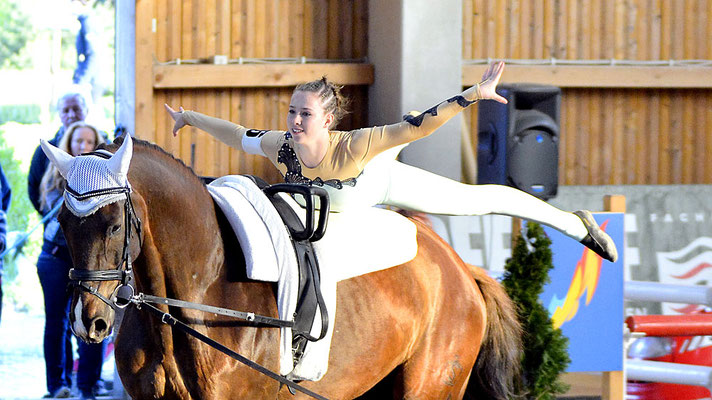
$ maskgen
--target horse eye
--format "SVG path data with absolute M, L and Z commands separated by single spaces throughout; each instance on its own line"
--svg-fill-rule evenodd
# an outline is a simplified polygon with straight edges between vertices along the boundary
M 121 226 L 121 225 L 116 224 L 118 225 L 114 225 L 109 228 L 108 235 L 111 236 L 115 234 L 120 230 Z

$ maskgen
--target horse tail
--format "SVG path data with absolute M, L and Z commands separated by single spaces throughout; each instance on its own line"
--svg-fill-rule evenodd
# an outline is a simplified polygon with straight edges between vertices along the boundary
M 485 335 L 466 392 L 465 398 L 478 399 L 490 398 L 495 399 L 509 399 L 517 397 L 518 392 L 522 350 L 522 331 L 517 314 L 516 307 L 502 286 L 482 269 L 469 265 L 470 270 L 481 291 L 486 305 L 487 321 Z

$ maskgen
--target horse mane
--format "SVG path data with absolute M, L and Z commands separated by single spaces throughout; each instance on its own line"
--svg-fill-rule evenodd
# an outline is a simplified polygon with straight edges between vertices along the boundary
M 171 162 L 175 163 L 180 166 L 181 170 L 185 171 L 185 174 L 202 186 L 204 186 L 204 183 L 199 175 L 196 174 L 193 168 L 189 166 L 182 160 L 174 156 L 161 147 L 151 142 L 134 137 L 132 137 L 134 148 L 139 148 L 148 150 L 148 151 L 153 152 Z M 112 144 L 100 144 L 96 149 L 101 149 L 116 150 L 124 142 L 124 134 L 115 138 Z

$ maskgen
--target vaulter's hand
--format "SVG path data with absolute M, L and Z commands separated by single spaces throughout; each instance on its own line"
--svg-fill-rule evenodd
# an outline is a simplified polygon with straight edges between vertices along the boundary
M 178 130 L 187 125 L 183 118 L 183 114 L 184 110 L 183 107 L 179 107 L 180 111 L 176 111 L 166 104 L 164 104 L 165 108 L 175 122 L 172 133 L 174 137 L 177 136 Z
M 477 99 L 478 100 L 493 100 L 507 105 L 507 99 L 496 93 L 496 88 L 499 83 L 505 65 L 503 61 L 498 62 L 492 63 L 484 73 L 482 77 L 482 81 L 478 84 L 470 88 L 465 91 L 465 97 L 469 100 Z

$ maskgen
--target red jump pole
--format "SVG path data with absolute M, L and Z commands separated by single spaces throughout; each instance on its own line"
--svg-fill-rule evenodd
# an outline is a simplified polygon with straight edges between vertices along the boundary
M 642 332 L 649 336 L 689 336 L 712 335 L 712 314 L 693 314 L 689 315 L 640 315 L 628 317 L 625 322 L 631 332 Z

